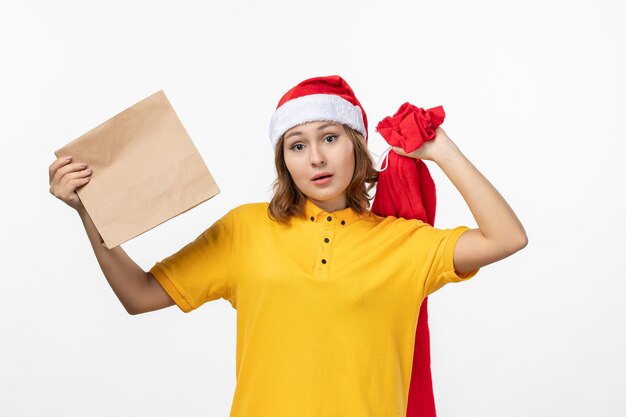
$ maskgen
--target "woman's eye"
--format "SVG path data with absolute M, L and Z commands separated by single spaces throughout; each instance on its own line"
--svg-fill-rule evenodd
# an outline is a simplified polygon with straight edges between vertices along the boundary
M 333 141 L 336 140 L 337 136 L 335 135 L 329 135 L 325 137 L 324 136 L 324 140 L 325 140 L 329 138 L 333 138 Z
M 295 144 L 290 147 L 291 150 L 302 150 L 303 144 Z

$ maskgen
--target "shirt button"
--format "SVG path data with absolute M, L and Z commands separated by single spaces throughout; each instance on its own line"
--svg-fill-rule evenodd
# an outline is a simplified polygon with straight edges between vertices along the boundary
M 329 215 L 327 218 L 327 222 L 328 220 L 330 222 L 332 219 L 331 215 L 330 217 Z
M 311 215 L 310 219 L 313 223 L 314 220 L 314 217 L 312 216 Z
M 325 264 L 328 262 L 324 259 L 323 259 L 320 261 L 324 264 Z
M 341 225 L 345 225 L 345 221 L 343 219 L 341 222 Z
M 329 238 L 324 238 L 324 242 L 327 243 L 329 243 Z

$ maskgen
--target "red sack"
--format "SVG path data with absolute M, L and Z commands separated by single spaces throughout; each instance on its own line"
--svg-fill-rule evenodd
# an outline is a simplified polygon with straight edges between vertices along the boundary
M 407 219 L 418 219 L 434 226 L 436 202 L 436 188 L 426 164 L 421 160 L 403 156 L 392 151 L 388 153 L 386 168 L 380 172 L 374 200 L 371 211 L 380 216 L 403 217 Z M 402 148 L 408 154 L 417 149 L 426 141 L 434 139 L 436 135 L 435 130 L 444 121 L 445 115 L 442 105 L 426 110 L 414 106 L 406 101 L 393 116 L 384 118 L 375 128 L 391 146 Z M 432 384 L 427 304 L 427 296 L 421 306 L 416 330 L 414 356 L 408 400 L 407 417 L 436 417 L 436 412 Z

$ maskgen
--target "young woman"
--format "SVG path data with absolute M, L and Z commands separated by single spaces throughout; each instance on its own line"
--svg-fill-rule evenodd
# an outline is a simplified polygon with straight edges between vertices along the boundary
M 376 182 L 376 174 L 366 146 L 367 116 L 349 86 L 338 76 L 307 79 L 284 94 L 270 122 L 270 140 L 274 147 L 277 177 L 271 202 L 245 204 L 231 210 L 183 248 L 144 271 L 119 247 L 109 250 L 103 247 L 95 227 L 74 191 L 88 182 L 91 172 L 84 164 L 58 159 L 49 168 L 51 193 L 78 211 L 104 275 L 129 314 L 137 314 L 176 305 L 184 312 L 190 312 L 210 300 L 225 298 L 237 311 L 236 387 L 230 416 L 405 416 L 417 317 L 423 299 L 447 283 L 464 281 L 474 276 L 480 267 L 510 256 L 528 244 L 525 229 L 504 199 L 459 150 L 442 129 L 437 127 L 436 137 L 408 156 L 399 147 L 393 150 L 405 156 L 436 162 L 463 196 L 479 227 L 472 229 L 465 226 L 438 230 L 420 220 L 378 216 L 369 211 L 368 192 Z

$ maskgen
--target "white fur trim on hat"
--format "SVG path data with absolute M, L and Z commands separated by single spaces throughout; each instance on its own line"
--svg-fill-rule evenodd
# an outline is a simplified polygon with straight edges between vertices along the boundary
M 286 102 L 275 111 L 272 116 L 269 130 L 269 134 L 272 146 L 274 150 L 280 138 L 286 131 L 295 126 L 304 123 L 312 121 L 332 121 L 345 124 L 358 131 L 362 134 L 364 139 L 366 139 L 366 132 L 360 107 L 352 104 L 343 98 L 336 95 L 328 94 L 312 94 L 292 99 Z

